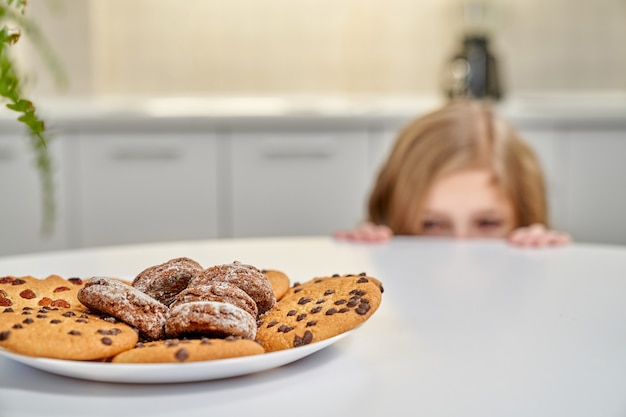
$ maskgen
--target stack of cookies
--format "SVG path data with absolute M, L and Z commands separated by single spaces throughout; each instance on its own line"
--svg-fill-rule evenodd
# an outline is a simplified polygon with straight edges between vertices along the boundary
M 256 333 L 256 319 L 276 304 L 276 298 L 269 280 L 258 268 L 235 261 L 230 264 L 220 265 L 205 269 L 195 261 L 188 258 L 176 258 L 159 265 L 150 267 L 138 274 L 130 285 L 126 285 L 115 279 L 102 277 L 89 279 L 78 293 L 79 301 L 90 309 L 103 312 L 129 323 L 138 330 L 143 340 L 150 341 L 172 338 L 203 336 L 219 338 L 231 336 L 254 340 Z
M 177 258 L 142 270 L 131 283 L 108 277 L 95 277 L 85 280 L 52 276 L 42 280 L 32 277 L 0 277 L 0 313 L 0 346 L 15 352 L 28 355 L 64 359 L 121 362 L 180 362 L 218 359 L 256 354 L 292 348 L 326 339 L 357 327 L 371 316 L 380 305 L 383 288 L 379 281 L 364 274 L 316 278 L 302 284 L 291 284 L 287 275 L 277 270 L 264 270 L 238 262 L 204 268 L 193 259 Z

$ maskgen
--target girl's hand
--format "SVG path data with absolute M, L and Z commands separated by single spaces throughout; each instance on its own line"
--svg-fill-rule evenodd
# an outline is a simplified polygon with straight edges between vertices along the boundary
M 511 244 L 515 246 L 526 247 L 535 247 L 558 246 L 569 244 L 571 241 L 571 237 L 567 234 L 548 229 L 543 224 L 534 224 L 527 227 L 522 227 L 514 230 L 511 234 L 508 239 Z
M 390 240 L 392 238 L 393 234 L 392 230 L 388 227 L 383 225 L 376 225 L 366 221 L 356 228 L 351 230 L 340 230 L 334 233 L 334 238 L 341 239 L 362 242 L 382 242 Z

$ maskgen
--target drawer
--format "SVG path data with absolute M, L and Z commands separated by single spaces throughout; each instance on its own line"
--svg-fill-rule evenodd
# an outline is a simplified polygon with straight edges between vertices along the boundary
M 259 236 L 327 235 L 339 228 L 351 227 L 363 217 L 363 205 L 369 182 L 367 174 L 368 162 L 367 134 L 365 130 L 333 131 L 302 131 L 281 131 L 275 132 L 233 133 L 231 140 L 231 159 L 230 174 L 232 186 L 230 190 L 230 217 L 231 232 L 234 237 Z
M 217 237 L 217 193 L 216 138 L 211 134 L 143 132 L 83 134 L 79 146 L 80 173 L 78 182 L 80 207 L 79 245 L 84 246 L 211 238 Z

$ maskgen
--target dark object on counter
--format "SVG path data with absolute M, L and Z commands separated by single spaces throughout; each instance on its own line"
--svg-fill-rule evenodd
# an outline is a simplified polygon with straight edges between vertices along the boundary
M 445 87 L 447 96 L 451 98 L 467 97 L 476 98 L 488 98 L 499 100 L 502 96 L 498 70 L 497 60 L 489 48 L 488 38 L 484 36 L 468 36 L 463 39 L 463 45 L 461 51 L 454 56 L 446 68 L 446 77 L 447 83 Z

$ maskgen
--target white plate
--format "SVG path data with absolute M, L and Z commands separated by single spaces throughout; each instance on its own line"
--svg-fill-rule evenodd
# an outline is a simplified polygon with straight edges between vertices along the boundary
M 0 354 L 11 359 L 37 369 L 65 376 L 96 381 L 126 383 L 168 383 L 202 381 L 246 375 L 278 367 L 293 362 L 310 355 L 340 340 L 352 332 L 348 331 L 329 339 L 307 345 L 280 351 L 236 358 L 184 363 L 144 364 L 124 364 L 52 359 L 20 355 L 0 348 Z

